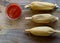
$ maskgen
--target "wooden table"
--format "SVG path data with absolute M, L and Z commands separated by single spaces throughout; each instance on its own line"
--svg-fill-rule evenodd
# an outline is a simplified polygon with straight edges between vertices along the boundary
M 54 15 L 59 17 L 60 19 L 60 10 L 58 9 L 55 11 L 54 12 L 50 11 L 47 11 L 43 12 L 41 11 L 37 12 L 39 11 L 35 12 L 37 11 L 32 11 L 28 9 L 26 9 L 23 7 L 24 5 L 29 3 L 35 0 L 22 0 L 24 1 L 16 0 L 18 1 L 14 0 L 13 2 L 18 2 L 21 6 L 23 11 L 21 17 L 17 20 L 13 21 L 15 20 L 11 20 L 6 17 L 5 8 L 6 10 L 6 5 L 0 1 L 1 3 L 0 4 L 3 10 L 2 9 L 2 13 L 0 13 L 0 30 L 1 28 L 0 35 L 0 43 L 60 43 L 60 34 L 57 34 L 57 33 L 47 37 L 45 37 L 39 36 L 41 37 L 34 36 L 30 34 L 26 34 L 24 31 L 24 29 L 29 29 L 33 27 L 42 26 L 49 26 L 55 29 L 59 29 L 60 31 L 60 20 L 56 21 L 58 22 L 47 24 L 37 24 L 29 20 L 25 20 L 24 18 L 28 16 L 31 16 L 38 13 L 50 13 Z M 60 1 L 58 0 L 42 0 L 40 1 L 45 1 L 49 2 L 56 3 L 59 5 L 60 5 Z M 12 2 L 12 1 L 11 0 L 11 2 Z

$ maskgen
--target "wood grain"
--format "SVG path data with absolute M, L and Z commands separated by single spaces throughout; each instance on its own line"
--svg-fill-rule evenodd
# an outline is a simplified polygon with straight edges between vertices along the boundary
M 55 29 L 59 29 L 60 30 L 60 10 L 57 9 L 57 10 L 54 11 L 40 11 L 38 12 L 38 11 L 31 11 L 32 10 L 26 9 L 24 7 L 24 5 L 29 3 L 35 0 L 27 0 L 27 1 L 22 0 L 24 1 L 16 0 L 12 2 L 16 2 L 17 1 L 20 4 L 23 11 L 21 17 L 18 20 L 15 20 L 15 21 L 14 20 L 11 20 L 6 17 L 6 12 L 5 12 L 6 6 L 3 3 L 1 3 L 1 6 L 3 6 L 2 10 L 3 9 L 2 13 L 0 13 L 0 28 L 2 32 L 4 32 L 5 34 L 0 34 L 0 43 L 60 43 L 60 33 L 58 34 L 56 33 L 52 35 L 47 37 L 42 37 L 41 35 L 40 37 L 34 36 L 30 34 L 26 34 L 25 31 L 24 31 L 25 29 L 29 29 L 33 27 L 37 27 L 37 26 L 49 26 Z M 53 23 L 50 23 L 50 24 L 37 24 L 31 21 L 31 20 L 26 20 L 24 19 L 25 17 L 31 16 L 38 13 L 49 13 L 55 15 L 55 16 L 59 17 L 59 20 Z M 39 1 L 47 1 L 47 2 L 57 3 L 58 5 L 60 5 L 60 0 L 39 0 Z M 22 2 L 20 3 L 20 2 Z M 1 2 L 1 1 L 0 1 Z

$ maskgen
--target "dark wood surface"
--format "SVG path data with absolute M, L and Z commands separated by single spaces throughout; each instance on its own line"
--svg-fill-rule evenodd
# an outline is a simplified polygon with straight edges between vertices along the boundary
M 49 26 L 53 28 L 58 30 L 59 29 L 60 31 L 60 9 L 58 9 L 54 11 L 38 11 L 40 12 L 36 11 L 32 11 L 28 9 L 26 9 L 25 10 L 24 5 L 29 3 L 35 0 L 21 0 L 23 1 L 17 0 L 18 1 L 14 0 L 16 2 L 20 4 L 22 9 L 22 13 L 21 17 L 17 20 L 13 21 L 15 20 L 11 20 L 6 17 L 6 15 L 5 11 L 6 7 L 5 4 L 3 4 L 0 0 L 1 4 L 0 2 L 1 6 L 0 6 L 2 9 L 2 13 L 0 13 L 0 30 L 1 28 L 0 35 L 0 43 L 60 43 L 60 32 L 59 34 L 57 33 L 50 35 L 52 36 L 45 37 L 39 36 L 39 37 L 31 35 L 32 34 L 26 34 L 24 30 L 27 29 L 29 29 L 33 27 L 42 26 Z M 38 14 L 39 12 L 40 14 L 43 13 L 49 13 L 58 17 L 59 17 L 59 20 L 53 23 L 47 24 L 39 24 L 35 23 L 30 20 L 26 20 L 23 18 L 30 16 L 35 15 L 33 14 Z M 60 0 L 42 0 L 40 1 L 45 1 L 55 3 L 59 5 L 60 5 Z M 6 3 L 6 5 L 7 5 L 7 4 Z

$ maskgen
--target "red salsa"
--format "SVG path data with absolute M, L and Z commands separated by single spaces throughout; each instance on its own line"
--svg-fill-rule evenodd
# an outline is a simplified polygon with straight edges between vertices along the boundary
M 12 4 L 10 4 L 7 8 L 7 14 L 10 18 L 15 19 L 19 17 L 20 17 L 22 11 L 20 6 L 18 4 L 14 3 Z

